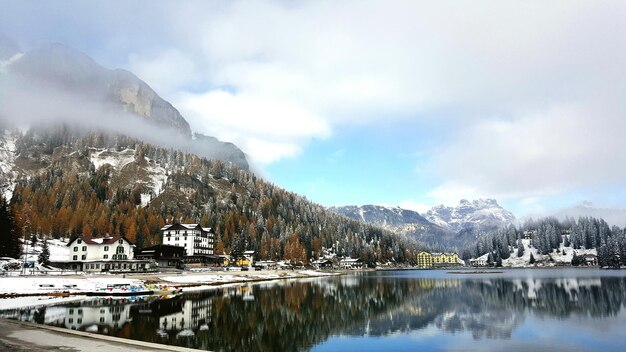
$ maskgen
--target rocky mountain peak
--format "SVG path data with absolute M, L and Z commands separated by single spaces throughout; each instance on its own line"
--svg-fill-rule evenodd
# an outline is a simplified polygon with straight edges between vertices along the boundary
M 470 201 L 463 198 L 456 207 L 450 207 L 443 205 L 436 206 L 430 209 L 425 215 L 426 219 L 438 225 L 456 232 L 468 230 L 484 232 L 504 226 L 515 221 L 514 215 L 505 209 L 501 207 L 495 199 L 481 199 Z

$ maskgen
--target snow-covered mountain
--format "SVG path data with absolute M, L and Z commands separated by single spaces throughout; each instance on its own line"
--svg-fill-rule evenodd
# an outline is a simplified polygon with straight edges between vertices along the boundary
M 456 233 L 469 232 L 476 234 L 488 232 L 512 223 L 515 221 L 515 216 L 510 212 L 499 205 L 495 199 L 481 199 L 470 201 L 463 199 L 458 206 L 452 207 L 441 205 L 433 207 L 425 214 L 425 218 L 437 225 L 450 230 Z
M 432 208 L 423 216 L 417 212 L 397 207 L 390 207 L 373 205 L 330 207 L 329 210 L 336 213 L 353 219 L 380 226 L 395 232 L 409 236 L 430 244 L 438 244 L 445 247 L 458 246 L 467 240 L 475 238 L 479 234 L 489 232 L 514 222 L 516 216 L 500 206 L 495 199 L 481 199 L 473 201 L 461 200 L 457 207 L 448 207 L 441 205 Z
M 344 206 L 330 207 L 329 210 L 352 219 L 379 226 L 397 233 L 405 235 L 427 243 L 446 245 L 455 242 L 453 233 L 432 223 L 417 212 L 397 207 L 391 207 L 375 205 L 364 205 L 362 206 Z
M 403 209 L 399 207 L 390 207 L 374 205 L 365 205 L 361 206 L 348 206 L 330 207 L 329 210 L 356 220 L 360 220 L 367 223 L 374 223 L 389 226 L 399 226 L 409 224 L 415 224 L 432 225 L 430 222 L 418 213 L 414 211 Z

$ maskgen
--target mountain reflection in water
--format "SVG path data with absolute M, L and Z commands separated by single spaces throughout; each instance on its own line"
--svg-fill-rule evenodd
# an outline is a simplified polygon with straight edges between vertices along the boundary
M 146 341 L 221 351 L 284 351 L 307 350 L 336 336 L 370 338 L 417 332 L 429 328 L 449 336 L 468 334 L 473 341 L 510 340 L 515 331 L 524 324 L 529 316 L 545 319 L 587 321 L 619 316 L 626 301 L 626 278 L 619 276 L 545 278 L 529 277 L 445 277 L 394 276 L 366 273 L 343 277 L 288 281 L 224 288 L 184 295 L 168 299 L 115 300 L 98 299 L 60 306 L 4 311 L 0 315 L 40 323 Z

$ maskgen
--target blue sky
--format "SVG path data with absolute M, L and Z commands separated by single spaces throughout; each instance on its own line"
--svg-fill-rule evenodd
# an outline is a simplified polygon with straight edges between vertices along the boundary
M 25 51 L 49 41 L 64 43 L 86 53 L 105 66 L 130 69 L 180 110 L 195 131 L 233 142 L 247 153 L 256 171 L 278 185 L 324 205 L 353 204 L 388 204 L 423 210 L 436 204 L 457 204 L 460 199 L 495 198 L 518 216 L 549 213 L 588 200 L 599 206 L 626 208 L 626 139 L 622 137 L 626 127 L 626 22 L 622 20 L 626 5 L 623 1 L 469 1 L 271 1 L 106 1 L 20 2 L 0 0 L 0 33 L 16 40 Z

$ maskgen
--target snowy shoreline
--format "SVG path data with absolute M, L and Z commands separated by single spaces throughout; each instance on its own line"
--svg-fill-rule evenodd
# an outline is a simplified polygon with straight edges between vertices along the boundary
M 214 288 L 227 285 L 235 285 L 279 280 L 326 277 L 339 275 L 343 272 L 326 272 L 309 270 L 287 271 L 271 270 L 267 271 L 239 272 L 224 272 L 218 271 L 187 273 L 180 275 L 175 275 L 159 273 L 142 274 L 86 275 L 79 277 L 22 276 L 18 277 L 0 277 L 0 310 L 31 306 L 55 304 L 70 301 L 82 300 L 87 293 L 96 291 L 114 285 L 125 285 L 139 287 L 151 284 L 182 288 L 183 293 L 188 292 Z M 60 293 L 68 293 L 69 297 L 54 297 Z

